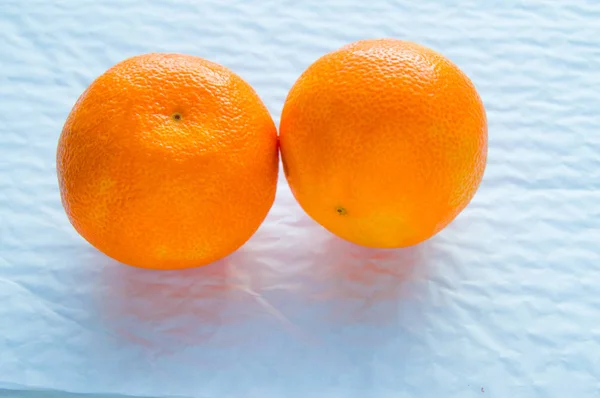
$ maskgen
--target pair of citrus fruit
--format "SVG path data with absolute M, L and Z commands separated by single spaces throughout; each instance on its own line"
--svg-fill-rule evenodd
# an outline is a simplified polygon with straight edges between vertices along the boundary
M 357 41 L 321 57 L 298 78 L 285 101 L 278 132 L 273 120 L 254 88 L 231 70 L 201 58 L 189 55 L 152 53 L 133 57 L 115 65 L 95 80 L 79 98 L 67 119 L 58 143 L 57 168 L 62 203 L 75 230 L 98 250 L 119 261 L 134 266 L 159 269 L 179 269 L 204 265 L 229 255 L 245 243 L 261 225 L 275 200 L 280 155 L 291 192 L 305 212 L 334 235 L 363 246 L 391 248 L 413 245 L 431 237 L 451 222 L 473 198 L 483 176 L 487 153 L 487 125 L 484 106 L 472 82 L 456 65 L 435 51 L 415 43 L 392 39 Z

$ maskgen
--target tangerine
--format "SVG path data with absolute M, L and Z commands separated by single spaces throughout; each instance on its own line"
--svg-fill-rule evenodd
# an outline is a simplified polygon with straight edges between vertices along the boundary
M 293 85 L 286 99 L 280 121 L 280 150 L 287 180 L 295 198 L 308 215 L 332 233 L 357 244 L 370 247 L 391 248 L 410 246 L 428 239 L 446 227 L 469 203 L 477 191 L 485 170 L 487 154 L 487 120 L 483 103 L 474 85 L 467 75 L 445 56 L 420 44 L 402 40 L 386 38 L 357 41 L 324 55 L 307 68 Z
M 228 68 L 196 56 L 167 53 L 150 53 L 132 57 L 116 64 L 94 80 L 78 99 L 65 122 L 57 147 L 57 171 L 62 203 L 70 221 L 78 233 L 101 252 L 123 263 L 133 266 L 158 269 L 179 269 L 204 265 L 224 257 L 241 247 L 258 229 L 274 202 L 278 171 L 278 145 L 276 127 L 267 109 L 251 86 Z

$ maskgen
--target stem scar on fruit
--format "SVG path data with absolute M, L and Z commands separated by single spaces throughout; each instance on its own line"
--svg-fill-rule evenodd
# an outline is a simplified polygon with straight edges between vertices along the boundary
M 338 206 L 337 208 L 336 206 L 336 211 L 339 215 L 343 216 L 347 214 L 347 210 L 344 208 L 340 206 Z
M 172 119 L 176 121 L 180 121 L 182 119 L 182 115 L 179 113 L 177 112 L 172 115 Z

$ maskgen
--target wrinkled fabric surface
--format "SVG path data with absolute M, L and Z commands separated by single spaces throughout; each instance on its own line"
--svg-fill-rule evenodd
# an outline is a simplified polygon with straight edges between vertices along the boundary
M 592 0 L 564 1 L 303 1 L 27 1 L 0 1 L 0 338 L 0 396 L 5 397 L 131 397 L 379 397 L 591 397 L 600 396 L 600 126 L 600 3 Z M 424 244 L 401 250 L 373 250 L 354 246 L 330 235 L 308 218 L 294 201 L 281 173 L 276 204 L 258 233 L 238 252 L 210 266 L 178 272 L 154 272 L 123 266 L 97 252 L 75 233 L 61 207 L 55 171 L 55 149 L 63 122 L 78 96 L 96 76 L 125 57 L 152 51 L 181 52 L 198 55 L 226 65 L 252 83 L 277 121 L 287 92 L 301 72 L 319 56 L 352 41 L 372 37 L 396 37 L 420 42 L 446 54 L 473 79 L 487 108 L 489 123 L 489 160 L 484 180 L 473 202 L 449 227 Z

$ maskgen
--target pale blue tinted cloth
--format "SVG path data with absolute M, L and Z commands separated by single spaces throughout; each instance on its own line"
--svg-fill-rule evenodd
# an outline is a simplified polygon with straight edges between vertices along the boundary
M 594 1 L 243 1 L 0 1 L 0 383 L 0 396 L 32 397 L 65 396 L 63 392 L 132 396 L 338 398 L 599 397 L 600 391 L 600 2 Z M 180 272 L 157 273 L 123 266 L 97 252 L 73 231 L 60 204 L 55 169 L 55 149 L 64 120 L 79 95 L 93 79 L 115 63 L 133 55 L 154 51 L 191 53 L 228 66 L 254 86 L 278 122 L 285 96 L 298 75 L 318 57 L 356 39 L 392 37 L 420 42 L 447 55 L 471 77 L 483 97 L 489 120 L 489 161 L 484 180 L 473 202 L 447 229 L 426 243 L 406 250 L 368 250 L 345 243 L 326 232 L 300 210 L 281 175 L 276 203 L 259 232 L 239 252 L 211 266 Z

